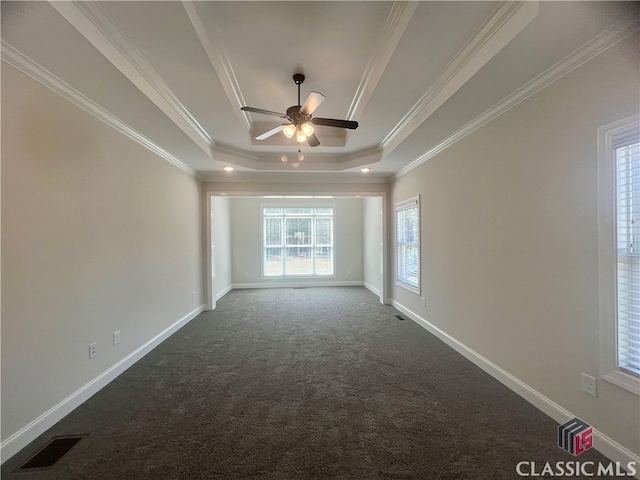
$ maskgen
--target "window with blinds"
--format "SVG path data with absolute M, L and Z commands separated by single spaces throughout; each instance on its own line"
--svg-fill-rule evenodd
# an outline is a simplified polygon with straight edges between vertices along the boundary
M 619 368 L 640 377 L 640 142 L 615 147 L 616 160 L 617 262 L 617 359 Z
M 416 293 L 420 293 L 420 266 L 419 219 L 419 197 L 396 205 L 396 237 L 397 259 L 397 283 L 402 286 L 411 290 Z

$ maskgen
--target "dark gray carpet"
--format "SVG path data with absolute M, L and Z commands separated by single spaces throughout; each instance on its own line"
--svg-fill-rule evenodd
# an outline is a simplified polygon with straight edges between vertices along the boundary
M 556 423 L 407 318 L 404 322 L 395 318 L 396 309 L 381 305 L 366 289 L 355 287 L 232 291 L 219 302 L 216 311 L 203 313 L 1 467 L 3 480 L 58 479 L 515 479 L 515 465 L 521 461 L 551 462 L 577 460 L 556 446 Z M 16 473 L 16 469 L 56 434 L 90 434 L 50 471 Z M 579 457 L 579 461 L 609 461 L 592 449 Z

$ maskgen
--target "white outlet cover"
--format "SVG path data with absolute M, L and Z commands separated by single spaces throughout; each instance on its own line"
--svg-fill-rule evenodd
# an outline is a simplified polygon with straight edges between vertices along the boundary
M 113 333 L 113 344 L 116 345 L 120 343 L 120 331 L 117 331 Z
M 597 379 L 589 375 L 582 373 L 582 390 L 588 394 L 597 397 Z
M 97 352 L 97 344 L 95 343 L 93 343 L 89 345 L 89 358 L 92 358 L 96 356 Z

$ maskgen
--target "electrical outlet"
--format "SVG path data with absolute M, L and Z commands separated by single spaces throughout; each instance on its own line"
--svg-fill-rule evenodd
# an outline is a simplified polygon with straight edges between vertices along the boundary
M 117 331 L 113 333 L 113 345 L 116 345 L 120 343 L 121 338 L 120 331 Z
M 347 274 L 350 275 L 351 275 L 351 269 L 349 269 L 351 268 L 347 269 Z
M 423 307 L 426 307 L 426 298 L 424 297 L 422 297 L 422 303 Z
M 597 379 L 584 373 L 582 375 L 582 390 L 592 396 L 597 398 Z
M 89 358 L 92 358 L 96 356 L 97 352 L 97 344 L 95 343 L 93 343 L 89 345 Z
M 195 292 L 192 292 L 192 300 L 195 300 L 196 299 L 196 295 Z

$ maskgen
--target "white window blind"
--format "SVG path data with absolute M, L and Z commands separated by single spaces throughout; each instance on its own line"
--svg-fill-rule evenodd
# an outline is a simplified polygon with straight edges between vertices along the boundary
M 420 281 L 420 256 L 419 233 L 419 201 L 416 199 L 411 201 L 396 205 L 396 235 L 397 257 L 397 280 L 399 284 L 419 293 Z
M 617 229 L 617 355 L 619 368 L 630 373 L 640 376 L 640 143 L 622 145 L 615 149 L 616 155 Z

